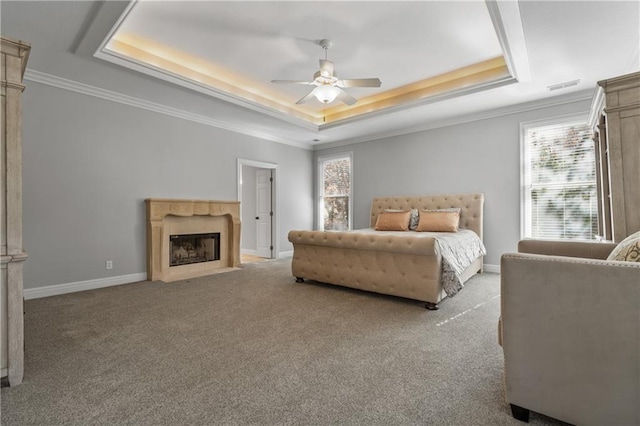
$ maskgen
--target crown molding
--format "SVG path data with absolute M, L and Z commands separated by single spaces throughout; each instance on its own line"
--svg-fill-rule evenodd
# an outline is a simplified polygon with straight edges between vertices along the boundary
M 516 79 L 510 76 L 505 76 L 495 80 L 455 90 L 448 91 L 411 102 L 407 102 L 376 111 L 366 113 L 318 126 L 320 131 L 336 128 L 353 123 L 376 117 L 384 117 L 392 114 L 435 103 L 480 92 L 498 88 L 504 86 L 517 83 Z
M 250 130 L 245 127 L 149 101 L 48 74 L 27 68 L 24 78 L 26 80 L 98 98 L 139 108 L 174 117 L 250 136 L 307 150 L 317 151 L 330 148 L 344 146 L 398 136 L 476 121 L 494 118 L 502 116 L 546 108 L 592 99 L 594 95 L 592 90 L 581 91 L 565 95 L 518 104 L 441 120 L 435 121 L 417 126 L 381 133 L 343 140 L 335 142 L 319 143 L 314 145 L 275 137 L 269 134 Z
M 603 108 L 605 99 L 604 93 L 604 89 L 598 84 L 592 98 L 591 110 L 590 110 L 587 122 L 590 127 L 594 127 L 598 124 L 598 120 Z
M 248 129 L 246 125 L 241 125 L 220 120 L 153 102 L 78 82 L 27 68 L 24 78 L 26 80 L 102 99 L 174 117 L 242 134 L 307 150 L 313 150 L 308 144 L 277 137 L 266 133 Z
M 126 69 L 137 71 L 147 76 L 151 76 L 163 81 L 183 87 L 256 112 L 285 121 L 308 130 L 318 131 L 319 127 L 318 125 L 293 115 L 288 114 L 276 109 L 267 107 L 257 102 L 251 101 L 239 95 L 234 94 L 180 75 L 157 66 L 150 65 L 138 60 L 130 58 L 117 52 L 104 48 L 93 55 L 95 58 L 118 65 Z
M 122 1 L 97 1 L 94 6 L 80 32 L 71 49 L 73 53 L 79 56 L 87 58 L 91 58 L 103 41 L 112 30 L 115 22 L 117 22 L 126 10 L 130 8 L 132 2 Z
M 112 50 L 107 46 L 133 9 L 138 5 L 139 0 L 130 0 L 118 16 L 93 53 L 92 56 L 98 59 L 115 64 L 124 68 L 136 71 L 159 79 L 166 82 L 178 85 L 241 107 L 276 118 L 280 119 L 306 129 L 318 132 L 318 125 L 292 114 L 268 107 L 235 94 L 219 89 L 213 85 L 201 83 L 193 79 L 171 71 L 165 67 L 151 65 L 135 58 L 124 55 Z M 111 10 L 102 14 L 112 19 L 115 11 Z
M 486 0 L 485 2 L 503 52 L 504 58 L 511 75 L 519 82 L 528 82 L 532 80 L 532 76 L 522 21 L 518 2 L 511 0 Z
M 313 146 L 314 151 L 324 150 L 330 148 L 346 146 L 359 143 L 370 142 L 377 140 L 409 134 L 477 121 L 484 120 L 541 109 L 553 107 L 581 101 L 591 100 L 593 96 L 593 90 L 585 90 L 551 98 L 548 98 L 526 102 L 519 104 L 492 109 L 463 115 L 446 119 L 438 120 L 418 126 L 410 127 L 402 129 L 398 129 L 374 135 L 342 140 L 337 142 L 320 143 Z

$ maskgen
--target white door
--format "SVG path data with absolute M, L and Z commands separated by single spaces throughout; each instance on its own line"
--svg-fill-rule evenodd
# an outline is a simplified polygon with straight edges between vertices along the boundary
M 257 250 L 257 255 L 263 257 L 272 258 L 272 178 L 271 169 L 258 169 L 256 175 L 256 210 Z

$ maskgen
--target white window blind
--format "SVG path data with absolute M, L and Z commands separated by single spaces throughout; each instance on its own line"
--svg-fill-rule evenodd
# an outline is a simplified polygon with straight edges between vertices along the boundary
M 319 190 L 320 196 L 318 209 L 319 213 L 319 227 L 323 230 L 347 230 L 351 228 L 351 219 L 352 167 L 351 154 L 329 157 L 323 157 L 319 158 L 318 165 L 319 179 L 320 183 Z
M 546 239 L 573 239 L 592 240 L 598 233 L 596 181 L 595 176 L 595 155 L 591 129 L 584 122 L 568 122 L 540 127 L 525 127 L 523 134 L 524 165 L 523 170 L 523 237 Z

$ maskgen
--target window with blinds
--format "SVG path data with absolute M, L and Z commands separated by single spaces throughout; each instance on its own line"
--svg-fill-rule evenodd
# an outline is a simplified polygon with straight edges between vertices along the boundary
M 523 128 L 523 236 L 529 238 L 571 240 L 593 240 L 598 233 L 596 181 L 595 168 L 595 152 L 591 129 L 583 122 L 566 122 L 557 124 Z
M 320 157 L 318 160 L 319 202 L 318 211 L 319 215 L 318 219 L 319 229 L 324 230 L 349 230 L 351 226 L 352 182 L 352 153 L 347 153 L 328 157 Z

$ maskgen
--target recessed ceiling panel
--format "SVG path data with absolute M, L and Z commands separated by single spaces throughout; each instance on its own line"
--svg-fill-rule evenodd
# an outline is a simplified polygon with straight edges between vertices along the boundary
M 195 88 L 266 111 L 316 125 L 343 120 L 405 104 L 419 103 L 423 99 L 474 87 L 510 77 L 492 21 L 484 2 L 235 2 L 219 1 L 197 2 L 138 1 L 131 4 L 101 51 L 120 59 L 120 63 L 183 84 L 190 83 Z M 327 105 L 315 100 L 298 106 L 295 102 L 312 90 L 314 86 L 270 83 L 275 79 L 312 81 L 326 52 L 318 44 L 321 39 L 330 39 L 334 44 L 326 53 L 328 59 L 335 64 L 335 73 L 339 79 L 378 78 L 383 82 L 380 88 L 349 88 L 343 89 L 359 101 L 349 107 L 338 100 Z

